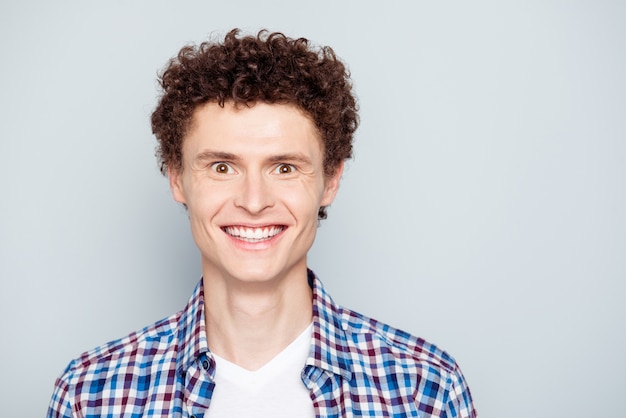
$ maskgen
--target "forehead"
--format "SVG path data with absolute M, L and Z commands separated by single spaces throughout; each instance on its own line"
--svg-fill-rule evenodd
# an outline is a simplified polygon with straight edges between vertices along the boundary
M 297 107 L 289 104 L 275 104 L 259 103 L 249 106 L 242 105 L 238 106 L 228 102 L 222 107 L 216 103 L 211 102 L 197 108 L 194 112 L 191 123 L 183 142 L 183 154 L 194 154 L 207 147 L 217 147 L 224 151 L 233 152 L 241 152 L 255 150 L 277 151 L 284 152 L 290 149 L 297 149 L 301 152 L 322 152 L 322 142 L 319 134 L 311 119 Z

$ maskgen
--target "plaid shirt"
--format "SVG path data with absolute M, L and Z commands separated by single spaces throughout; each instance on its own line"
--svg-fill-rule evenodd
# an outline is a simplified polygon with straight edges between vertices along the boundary
M 309 280 L 313 290 L 313 338 L 310 353 L 302 372 L 302 383 L 308 388 L 318 417 L 476 417 L 469 389 L 458 366 L 450 356 L 433 345 L 394 328 L 335 305 L 313 273 L 309 271 Z M 47 417 L 177 417 L 202 418 L 207 411 L 214 388 L 215 362 L 209 350 L 205 331 L 203 287 L 200 281 L 186 307 L 181 312 L 124 338 L 99 347 L 72 361 L 57 380 Z

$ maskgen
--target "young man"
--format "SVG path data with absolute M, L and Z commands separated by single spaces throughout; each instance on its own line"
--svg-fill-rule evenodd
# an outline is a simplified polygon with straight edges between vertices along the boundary
M 201 254 L 203 277 L 183 311 L 129 336 L 86 353 L 72 362 L 57 381 L 48 417 L 331 417 L 364 416 L 476 417 L 469 391 L 458 365 L 447 354 L 427 342 L 336 305 L 322 287 L 320 280 L 307 267 L 307 254 L 314 241 L 317 225 L 336 195 L 345 160 L 351 156 L 353 135 L 358 123 L 356 104 L 346 70 L 330 48 L 313 49 L 305 39 L 294 40 L 277 33 L 241 37 L 235 29 L 221 42 L 183 48 L 162 74 L 163 95 L 152 117 L 162 171 L 168 175 L 173 198 L 187 207 L 193 236 Z

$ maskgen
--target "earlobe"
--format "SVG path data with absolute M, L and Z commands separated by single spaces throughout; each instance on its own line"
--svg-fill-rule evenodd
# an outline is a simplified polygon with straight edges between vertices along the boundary
M 170 188 L 172 196 L 175 201 L 184 205 L 186 205 L 186 200 L 183 191 L 181 170 L 168 167 L 168 175 Z
M 322 199 L 321 206 L 329 206 L 333 201 L 337 193 L 339 186 L 344 167 L 344 162 L 342 161 L 337 167 L 335 172 L 332 176 L 325 179 L 325 183 L 324 194 Z

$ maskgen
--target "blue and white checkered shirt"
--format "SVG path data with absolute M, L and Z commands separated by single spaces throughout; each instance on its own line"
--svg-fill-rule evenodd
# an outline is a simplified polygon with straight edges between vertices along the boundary
M 309 280 L 313 290 L 313 337 L 310 353 L 302 372 L 302 382 L 308 388 L 317 417 L 476 417 L 469 389 L 458 366 L 450 356 L 433 345 L 394 328 L 335 305 L 313 273 L 309 271 Z M 177 417 L 202 418 L 209 407 L 214 388 L 215 362 L 209 350 L 205 331 L 203 289 L 200 281 L 186 307 L 181 312 L 133 334 L 97 348 L 72 361 L 57 380 L 47 417 Z

